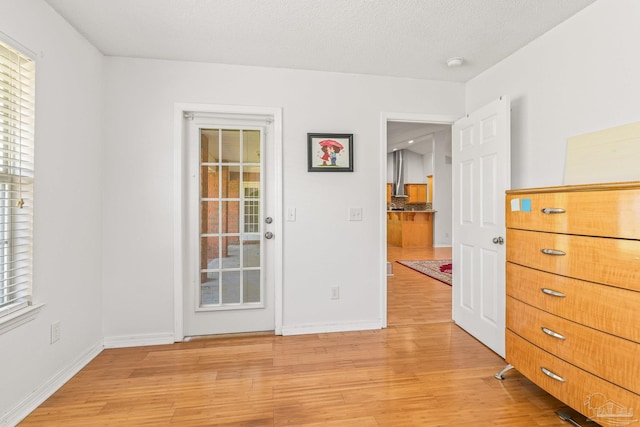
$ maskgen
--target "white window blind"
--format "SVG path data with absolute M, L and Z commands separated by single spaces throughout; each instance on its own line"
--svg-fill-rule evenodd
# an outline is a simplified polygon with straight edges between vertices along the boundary
M 34 142 L 34 106 L 35 64 L 31 59 L 0 40 L 0 318 L 31 304 L 32 294 L 32 261 Z

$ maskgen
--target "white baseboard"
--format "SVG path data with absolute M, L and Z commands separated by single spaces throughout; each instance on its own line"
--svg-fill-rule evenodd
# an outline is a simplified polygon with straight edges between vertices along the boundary
M 383 328 L 380 322 L 360 322 L 338 323 L 305 324 L 293 326 L 282 326 L 282 336 L 292 335 L 341 332 L 346 332 L 370 330 L 375 330 Z
M 104 338 L 104 348 L 119 348 L 145 346 L 158 345 L 173 344 L 175 341 L 173 332 L 168 333 L 158 333 L 138 335 L 114 336 Z
M 57 373 L 34 391 L 15 407 L 3 415 L 0 419 L 0 426 L 15 426 L 52 395 L 83 368 L 100 353 L 101 353 L 104 347 L 102 342 L 98 342 L 79 357 L 68 366 Z

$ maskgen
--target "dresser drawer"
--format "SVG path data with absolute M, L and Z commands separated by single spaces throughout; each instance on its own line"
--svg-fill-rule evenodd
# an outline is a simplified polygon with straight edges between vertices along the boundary
M 640 290 L 640 241 L 634 240 L 599 238 L 519 230 L 507 229 L 507 247 L 506 251 L 507 261 L 556 274 L 629 289 Z M 549 250 L 559 251 L 565 255 L 550 255 L 542 252 Z
M 552 395 L 602 425 L 624 425 L 612 423 L 631 421 L 636 423 L 639 418 L 640 396 L 586 372 L 552 355 L 523 339 L 512 332 L 507 330 L 506 336 L 507 362 L 513 365 L 525 376 Z M 552 374 L 559 376 L 563 381 L 551 377 L 543 372 L 543 368 Z M 606 417 L 613 412 L 616 416 Z
M 606 378 L 610 381 L 640 395 L 640 366 L 637 362 L 640 358 L 640 344 L 598 331 L 543 311 L 508 296 L 506 318 L 507 328 L 539 347 L 556 356 L 601 378 Z
M 506 294 L 543 310 L 573 321 L 640 343 L 640 292 L 602 285 L 552 274 L 511 263 L 506 264 Z
M 640 206 L 638 202 L 640 198 L 640 188 L 605 191 L 547 192 L 531 194 L 524 192 L 508 192 L 506 200 L 506 227 L 522 229 L 585 235 L 636 239 L 640 238 Z M 530 211 L 512 210 L 512 203 L 513 199 L 518 199 L 513 203 L 520 206 L 523 199 L 529 199 L 531 207 Z M 546 209 L 562 209 L 564 213 L 542 213 Z

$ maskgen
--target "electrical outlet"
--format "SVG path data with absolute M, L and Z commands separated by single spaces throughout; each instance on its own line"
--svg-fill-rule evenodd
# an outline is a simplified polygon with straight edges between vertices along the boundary
M 51 344 L 55 343 L 56 342 L 60 339 L 61 335 L 61 323 L 62 322 L 58 321 L 51 324 Z
M 332 300 L 336 300 L 340 299 L 340 288 L 339 286 L 335 286 L 331 288 L 331 298 Z

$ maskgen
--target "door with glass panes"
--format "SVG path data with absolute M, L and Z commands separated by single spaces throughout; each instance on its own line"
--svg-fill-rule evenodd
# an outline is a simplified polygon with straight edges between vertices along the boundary
M 269 171 L 269 125 L 255 126 L 239 126 L 219 120 L 195 118 L 188 127 L 189 227 L 190 277 L 184 291 L 184 336 L 274 330 L 274 303 L 272 257 L 269 242 L 273 236 L 268 229 L 272 219 L 267 216 L 270 192 L 267 184 L 272 181 Z

